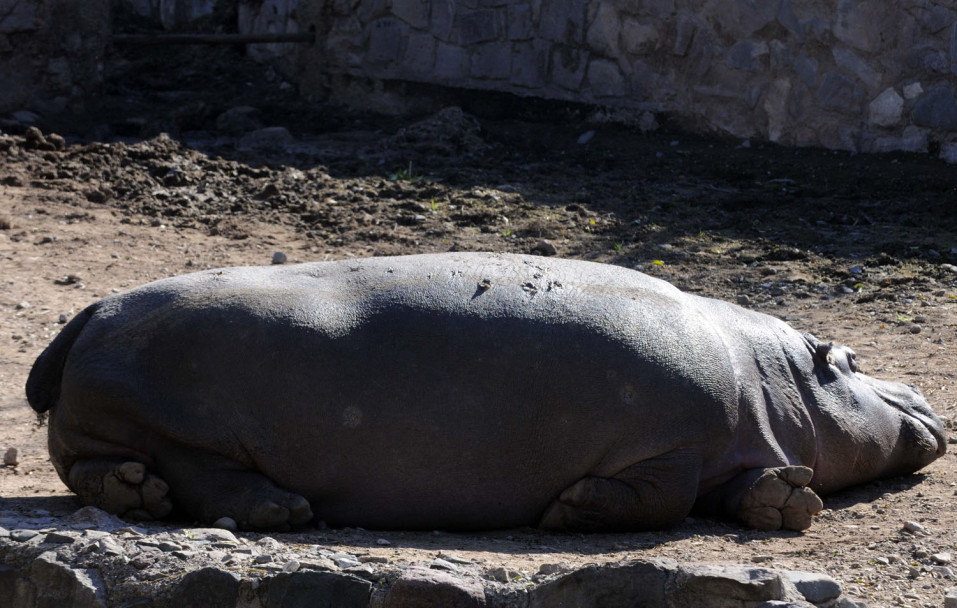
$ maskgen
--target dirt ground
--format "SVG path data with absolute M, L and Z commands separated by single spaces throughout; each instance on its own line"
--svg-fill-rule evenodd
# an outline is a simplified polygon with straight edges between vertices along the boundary
M 731 301 L 783 318 L 795 327 L 855 348 L 863 371 L 879 378 L 907 381 L 918 386 L 951 429 L 957 414 L 957 180 L 957 169 L 925 155 L 862 156 L 701 137 L 596 110 L 490 97 L 458 99 L 460 108 L 400 120 L 295 100 L 275 75 L 243 64 L 211 85 L 192 73 L 187 55 L 176 78 L 159 81 L 146 61 L 119 63 L 127 72 L 62 146 L 55 137 L 40 139 L 15 122 L 2 123 L 11 135 L 0 136 L 0 449 L 18 448 L 19 465 L 0 468 L 0 510 L 37 509 L 66 514 L 76 507 L 49 464 L 44 435 L 22 393 L 29 366 L 67 319 L 100 297 L 156 279 L 210 267 L 269 264 L 280 251 L 290 263 L 381 255 L 462 250 L 544 253 L 622 265 L 668 280 L 685 290 Z M 543 563 L 580 564 L 659 556 L 691 561 L 761 563 L 781 568 L 825 572 L 841 582 L 847 595 L 870 606 L 941 606 L 945 589 L 957 585 L 950 560 L 957 550 L 957 464 L 953 451 L 917 474 L 873 483 L 825 498 L 825 510 L 805 534 L 754 532 L 726 523 L 690 519 L 668 532 L 619 535 L 552 535 L 527 529 L 478 535 L 390 533 L 391 548 L 376 547 L 376 533 L 326 531 L 325 542 L 391 556 L 448 553 L 533 573 Z M 256 127 L 287 127 L 288 131 L 255 132 Z M 921 529 L 905 532 L 904 522 L 916 522 Z

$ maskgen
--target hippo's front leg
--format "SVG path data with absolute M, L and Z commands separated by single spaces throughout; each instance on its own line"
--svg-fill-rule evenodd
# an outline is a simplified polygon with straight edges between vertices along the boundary
M 747 525 L 760 530 L 776 530 L 785 529 L 799 531 L 809 528 L 812 522 L 812 516 L 820 512 L 824 506 L 819 496 L 806 486 L 814 475 L 811 468 L 803 466 L 785 466 L 772 468 L 746 470 L 706 496 L 695 506 L 697 510 L 736 519 Z
M 660 529 L 677 524 L 687 516 L 695 501 L 702 465 L 701 453 L 693 449 L 677 449 L 660 456 L 644 460 L 628 467 L 611 477 L 585 477 L 568 488 L 547 508 L 538 526 L 545 529 L 595 532 L 604 531 L 631 531 Z

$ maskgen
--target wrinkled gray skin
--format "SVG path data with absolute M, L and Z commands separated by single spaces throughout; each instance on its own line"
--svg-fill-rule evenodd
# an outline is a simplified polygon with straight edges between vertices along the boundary
M 412 529 L 490 529 L 527 525 L 576 530 L 635 530 L 667 527 L 695 512 L 732 517 L 759 528 L 805 529 L 822 506 L 817 494 L 919 469 L 945 453 L 945 430 L 919 392 L 902 384 L 874 380 L 857 372 L 852 350 L 827 346 L 769 316 L 682 292 L 662 281 L 616 266 L 532 256 L 451 253 L 283 266 L 213 270 L 162 280 L 100 301 L 76 317 L 38 359 L 26 384 L 29 401 L 37 411 L 49 410 L 49 452 L 62 479 L 86 502 L 129 517 L 162 517 L 172 513 L 209 522 L 228 515 L 247 528 L 270 528 L 321 520 L 333 525 Z

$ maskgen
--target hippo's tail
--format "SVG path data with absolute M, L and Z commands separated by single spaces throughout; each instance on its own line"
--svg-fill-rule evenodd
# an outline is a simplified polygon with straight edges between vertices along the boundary
M 59 396 L 62 374 L 68 354 L 82 330 L 94 313 L 97 305 L 93 304 L 75 316 L 61 331 L 39 356 L 34 363 L 27 380 L 26 391 L 28 401 L 32 408 L 39 413 L 45 412 L 53 406 Z

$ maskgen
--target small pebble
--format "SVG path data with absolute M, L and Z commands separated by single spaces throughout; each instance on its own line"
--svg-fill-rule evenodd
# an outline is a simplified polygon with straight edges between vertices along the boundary
M 272 264 L 276 265 L 285 264 L 287 261 L 287 256 L 284 252 L 276 251 L 272 257 Z
M 745 294 L 742 294 L 737 297 L 737 303 L 742 306 L 747 306 L 751 304 L 751 300 L 749 296 Z
M 589 130 L 579 136 L 577 140 L 577 144 L 582 145 L 586 144 L 595 136 L 596 132 L 593 130 Z
M 913 533 L 920 533 L 922 534 L 927 532 L 927 529 L 922 525 L 916 522 L 912 521 L 905 521 L 903 528 L 907 531 Z
M 227 530 L 232 531 L 236 531 L 238 528 L 237 522 L 231 518 L 227 517 L 223 517 L 218 519 L 213 523 L 213 527 Z
M 534 253 L 545 256 L 552 256 L 557 255 L 558 251 L 555 245 L 550 241 L 543 239 L 537 243 L 535 247 L 532 249 L 532 253 Z
M 42 542 L 48 543 L 67 544 L 74 543 L 76 539 L 74 536 L 64 533 L 55 531 L 47 534 Z
M 294 559 L 285 563 L 282 568 L 283 572 L 290 573 L 295 572 L 299 570 L 301 565 L 299 561 Z
M 20 462 L 19 453 L 18 449 L 14 447 L 9 447 L 4 454 L 3 461 L 4 465 L 9 466 L 17 466 Z
M 392 544 L 391 542 L 386 539 L 382 538 L 380 538 L 376 540 L 376 544 L 382 546 L 388 546 Z
M 764 563 L 773 561 L 773 556 L 769 555 L 756 555 L 751 557 L 751 561 L 755 563 Z
M 14 540 L 19 542 L 23 542 L 35 537 L 40 533 L 36 530 L 26 529 L 17 529 L 10 532 L 10 537 Z
M 513 569 L 502 567 L 497 567 L 488 571 L 488 575 L 490 579 L 498 582 L 507 583 L 522 577 L 521 573 Z
M 564 568 L 561 564 L 553 563 L 545 563 L 540 566 L 538 573 L 544 575 L 549 575 L 558 573 L 562 572 Z
M 430 568 L 445 570 L 450 571 L 454 571 L 458 568 L 452 563 L 440 558 L 436 558 L 427 563 Z
M 335 563 L 338 567 L 343 569 L 352 567 L 360 565 L 360 562 L 354 556 L 347 554 L 334 554 L 331 558 Z
M 931 559 L 940 565 L 944 565 L 948 564 L 952 562 L 952 555 L 948 552 L 942 552 L 931 555 Z
M 923 330 L 922 329 L 920 325 L 912 324 L 909 328 L 909 332 L 913 334 L 917 334 L 921 332 Z
M 861 265 L 855 265 L 851 267 L 850 266 L 849 272 L 852 274 L 861 274 L 863 271 L 863 266 Z
M 29 309 L 31 306 L 29 302 L 25 301 L 21 301 L 16 305 L 15 309 L 18 310 Z
M 271 562 L 273 559 L 272 555 L 268 554 L 261 554 L 254 557 L 253 562 L 257 564 L 262 564 Z
M 65 324 L 69 320 L 69 316 L 65 313 L 61 313 L 58 317 L 58 323 L 61 324 Z

